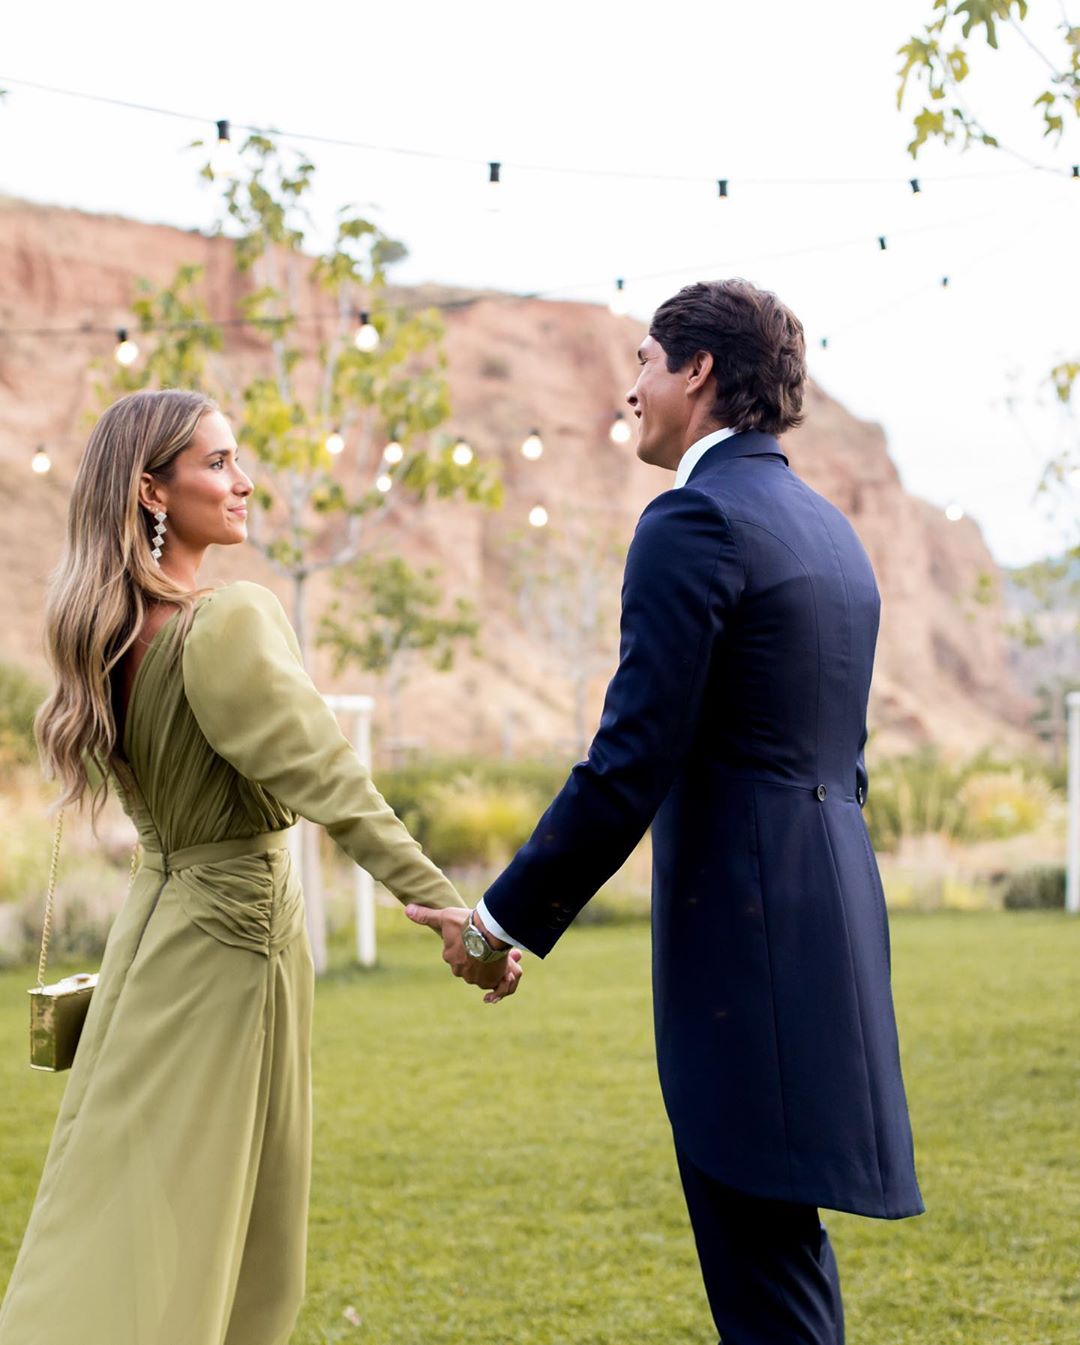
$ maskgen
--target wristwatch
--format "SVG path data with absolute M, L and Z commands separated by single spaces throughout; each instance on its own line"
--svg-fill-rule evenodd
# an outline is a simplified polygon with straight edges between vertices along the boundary
M 475 923 L 475 911 L 470 911 L 468 920 L 462 929 L 462 939 L 465 949 L 469 956 L 483 963 L 495 962 L 507 956 L 509 949 L 498 949 L 493 947 Z

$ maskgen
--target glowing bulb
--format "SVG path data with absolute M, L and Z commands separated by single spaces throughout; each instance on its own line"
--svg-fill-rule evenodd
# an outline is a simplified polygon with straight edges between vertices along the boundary
M 214 177 L 236 178 L 242 169 L 240 157 L 230 137 L 229 124 L 228 120 L 219 120 L 217 124 L 218 138 L 210 157 L 210 168 Z
M 543 446 L 539 431 L 534 429 L 523 442 L 521 448 L 522 455 L 528 460 L 537 460 L 542 456 Z
M 325 442 L 325 449 L 332 455 L 338 455 L 345 449 L 345 441 L 339 430 L 336 429 L 328 435 Z
M 42 475 L 48 472 L 51 467 L 51 461 L 43 446 L 39 446 L 33 455 L 31 462 L 32 470 L 37 474 Z
M 1071 487 L 1080 489 L 1080 466 L 1070 470 L 1068 474 L 1068 481 Z
M 541 528 L 547 525 L 549 518 L 548 512 L 543 506 L 537 505 L 531 509 L 528 516 L 528 520 L 531 526 L 535 528 Z
M 615 290 L 609 305 L 610 311 L 617 316 L 627 315 L 628 307 L 624 279 L 620 278 L 615 281 Z
M 139 355 L 139 347 L 133 340 L 129 339 L 126 329 L 118 329 L 116 334 L 117 344 L 114 354 L 118 363 L 125 367 L 131 366 L 137 359 Z
M 383 456 L 385 461 L 391 465 L 395 465 L 401 462 L 404 456 L 404 449 L 400 443 L 395 440 L 387 444 Z
M 631 427 L 621 412 L 616 412 L 609 433 L 611 441 L 616 444 L 625 444 L 629 442 L 632 436 Z
M 473 461 L 474 455 L 473 451 L 467 442 L 462 439 L 456 443 L 452 452 L 452 459 L 455 464 L 461 467 L 467 466 Z
M 386 494 L 391 490 L 393 483 L 392 479 L 389 475 L 384 473 L 379 476 L 375 481 L 376 489 L 381 493 Z
M 945 515 L 948 520 L 952 522 L 960 521 L 964 516 L 964 509 L 958 502 L 952 502 L 945 508 Z
M 359 326 L 354 337 L 354 342 L 356 349 L 364 353 L 370 353 L 377 349 L 380 343 L 380 334 L 370 319 L 370 315 L 366 312 L 360 312 L 359 317 Z

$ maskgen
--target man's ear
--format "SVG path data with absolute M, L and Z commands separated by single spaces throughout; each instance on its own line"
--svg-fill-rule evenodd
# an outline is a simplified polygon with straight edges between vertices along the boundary
M 714 362 L 712 352 L 704 351 L 698 351 L 692 357 L 687 366 L 687 376 L 686 389 L 687 395 L 696 395 L 704 389 L 712 374 Z
M 160 485 L 153 476 L 147 473 L 143 473 L 140 478 L 139 493 L 139 503 L 152 514 L 162 509 L 167 509 L 166 501 L 162 492 Z

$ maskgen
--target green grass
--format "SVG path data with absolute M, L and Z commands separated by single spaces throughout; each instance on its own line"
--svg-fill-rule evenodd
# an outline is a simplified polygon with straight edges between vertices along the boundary
M 702 1345 L 715 1340 L 698 1277 L 654 1071 L 648 992 L 648 933 L 640 925 L 573 930 L 544 967 L 533 962 L 517 999 L 491 1008 L 445 974 L 434 939 L 387 912 L 382 925 L 382 967 L 373 973 L 338 970 L 319 985 L 316 1022 L 316 1152 L 311 1217 L 308 1298 L 292 1345 L 443 1345 L 480 1339 L 536 1345 Z M 896 916 L 893 922 L 896 995 L 927 1216 L 895 1224 L 827 1215 L 843 1276 L 851 1345 L 1057 1345 L 1080 1338 L 1080 1297 L 1075 1252 L 1080 1213 L 1080 923 L 1052 914 Z M 25 973 L 0 974 L 0 1284 L 6 1281 L 28 1211 L 63 1082 L 25 1067 Z

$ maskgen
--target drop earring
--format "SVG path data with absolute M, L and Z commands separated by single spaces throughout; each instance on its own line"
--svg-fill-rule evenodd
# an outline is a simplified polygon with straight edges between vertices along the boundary
M 167 515 L 164 510 L 158 510 L 154 515 L 156 522 L 151 553 L 155 564 L 159 565 L 165 538 L 166 528 L 165 522 Z

